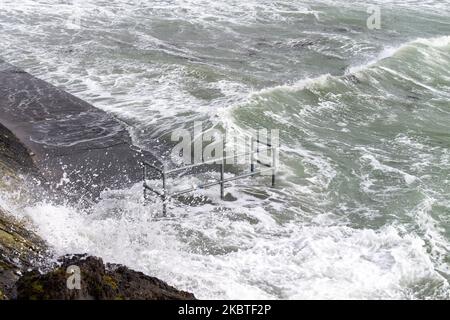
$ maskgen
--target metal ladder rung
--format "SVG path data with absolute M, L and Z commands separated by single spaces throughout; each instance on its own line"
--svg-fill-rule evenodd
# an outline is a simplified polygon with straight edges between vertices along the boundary
M 269 168 L 272 168 L 272 165 L 265 163 L 259 160 L 256 160 L 257 163 Z
M 199 185 L 194 187 L 169 194 L 170 197 L 174 197 L 178 196 L 194 191 L 204 189 L 211 186 L 218 185 L 221 183 L 220 180 L 216 180 L 215 182 L 207 183 L 208 184 Z
M 163 197 L 163 193 L 160 192 L 156 190 L 151 187 L 146 183 L 144 183 L 144 188 L 151 191 L 161 197 L 162 195 Z

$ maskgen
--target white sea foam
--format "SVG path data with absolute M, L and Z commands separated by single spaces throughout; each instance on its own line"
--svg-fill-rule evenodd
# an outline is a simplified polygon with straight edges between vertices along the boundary
M 51 244 L 58 254 L 85 252 L 101 256 L 108 261 L 127 264 L 131 267 L 159 277 L 180 288 L 193 291 L 199 298 L 269 299 L 278 298 L 292 299 L 305 298 L 348 299 L 385 298 L 390 299 L 415 297 L 407 288 L 421 281 L 433 282 L 445 288 L 447 283 L 435 270 L 421 239 L 413 235 L 403 234 L 393 227 L 387 227 L 376 231 L 368 229 L 355 229 L 345 226 L 325 226 L 322 220 L 320 225 L 306 225 L 296 222 L 279 225 L 265 212 L 253 209 L 245 209 L 245 201 L 234 205 L 234 209 L 218 212 L 212 216 L 207 205 L 200 209 L 177 210 L 178 219 L 164 220 L 152 220 L 151 211 L 159 209 L 154 207 L 142 207 L 135 199 L 110 200 L 100 204 L 89 214 L 69 208 L 44 203 L 15 212 L 21 218 L 31 219 L 40 235 Z M 247 215 L 250 220 L 234 219 L 235 214 Z M 137 193 L 130 190 L 130 196 Z
M 301 90 L 323 85 L 331 78 L 331 74 L 327 74 L 312 78 L 307 78 L 299 80 L 292 84 L 287 84 L 274 87 L 270 88 L 266 88 L 256 92 L 251 93 L 254 96 L 268 94 L 278 91 L 296 92 Z
M 419 44 L 424 44 L 433 47 L 444 47 L 450 45 L 450 36 L 443 36 L 445 37 L 440 37 L 425 39 L 421 38 L 408 42 L 396 47 L 386 47 L 373 59 L 368 62 L 358 65 L 348 67 L 345 72 L 345 75 L 353 75 L 366 70 L 374 66 L 377 66 L 384 60 L 394 56 L 406 49 Z M 326 85 L 329 80 L 338 78 L 339 77 L 334 77 L 329 74 L 325 74 L 311 78 L 305 78 L 297 81 L 291 84 L 286 84 L 255 91 L 251 93 L 251 97 L 257 97 L 255 96 L 270 94 L 278 91 L 291 92 L 295 92 L 303 90 Z M 405 79 L 423 87 L 429 90 L 435 91 L 434 88 L 418 82 L 404 75 L 400 75 Z M 380 66 L 383 70 L 399 75 L 399 73 L 389 68 Z
M 399 47 L 390 47 L 386 48 L 380 53 L 379 53 L 377 57 L 366 63 L 356 66 L 349 67 L 346 71 L 346 74 L 354 74 L 365 70 L 385 59 L 391 57 L 404 47 L 404 45 L 403 45 Z
M 380 170 L 384 172 L 401 174 L 400 175 L 404 178 L 405 183 L 410 184 L 411 184 L 418 178 L 401 170 L 381 163 L 374 156 L 370 154 L 366 153 L 361 158 L 361 159 L 368 160 L 375 171 L 376 170 Z
M 450 46 L 450 36 L 444 36 L 442 37 L 430 38 L 424 39 L 426 38 L 420 38 L 414 41 L 413 43 L 419 43 L 431 46 L 438 47 L 445 47 Z

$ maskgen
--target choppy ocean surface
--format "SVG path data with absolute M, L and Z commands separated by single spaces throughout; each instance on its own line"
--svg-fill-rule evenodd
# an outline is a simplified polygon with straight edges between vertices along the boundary
M 100 1 L 0 0 L 0 54 L 3 59 L 111 113 L 128 124 L 135 143 L 143 148 L 162 144 L 173 130 L 201 119 L 210 125 L 242 132 L 263 127 L 280 129 L 281 147 L 279 186 L 275 189 L 268 188 L 265 178 L 240 181 L 227 190 L 239 200 L 222 203 L 216 189 L 204 192 L 212 201 L 195 207 L 172 203 L 172 219 L 154 220 L 153 215 L 161 203 L 143 207 L 141 184 L 127 190 L 105 191 L 102 201 L 88 211 L 46 202 L 20 209 L 2 200 L 17 216 L 31 218 L 38 233 L 53 246 L 58 254 L 88 252 L 161 278 L 181 289 L 192 291 L 198 298 L 269 299 L 321 298 L 404 299 L 450 299 L 450 2 L 446 0 L 374 0 L 369 3 L 380 8 L 381 30 L 367 29 L 368 5 L 365 1 L 223 0 Z

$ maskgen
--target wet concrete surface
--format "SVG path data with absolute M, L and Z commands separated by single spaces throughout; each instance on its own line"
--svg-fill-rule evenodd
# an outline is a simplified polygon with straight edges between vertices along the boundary
M 70 94 L 11 65 L 0 60 L 0 122 L 14 134 L 28 149 L 36 166 L 52 188 L 74 198 L 81 198 L 96 200 L 102 190 L 124 188 L 142 180 L 142 169 L 140 164 L 143 159 L 156 163 L 158 162 L 151 154 L 134 147 L 125 125 L 111 115 Z

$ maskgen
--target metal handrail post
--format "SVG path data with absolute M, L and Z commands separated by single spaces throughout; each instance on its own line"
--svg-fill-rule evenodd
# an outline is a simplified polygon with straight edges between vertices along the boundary
M 220 196 L 223 201 L 224 198 L 224 190 L 225 186 L 224 179 L 224 159 L 222 158 L 220 169 Z
M 272 187 L 275 187 L 276 179 L 276 172 L 277 162 L 276 164 L 277 156 L 276 147 L 272 147 L 272 168 L 273 166 L 272 175 Z
M 146 204 L 147 198 L 147 190 L 146 186 L 147 176 L 147 168 L 144 162 L 143 164 L 143 180 L 144 196 L 144 205 Z
M 167 213 L 167 196 L 166 179 L 166 167 L 165 165 L 162 174 L 162 187 L 163 191 L 162 195 L 163 205 L 163 216 L 165 217 Z
M 259 140 L 256 140 L 256 153 L 258 161 L 259 161 Z
M 254 172 L 255 171 L 254 156 L 254 138 L 252 135 L 251 140 L 251 148 L 250 152 L 251 156 L 251 160 L 249 161 L 251 161 L 250 168 L 251 172 Z

